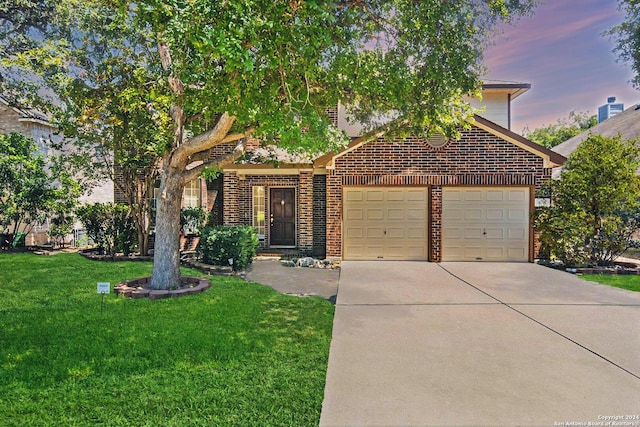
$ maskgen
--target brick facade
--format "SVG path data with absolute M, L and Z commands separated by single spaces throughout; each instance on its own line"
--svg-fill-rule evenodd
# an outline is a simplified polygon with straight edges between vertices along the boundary
M 379 141 L 363 145 L 335 159 L 334 169 L 327 171 L 326 248 L 328 257 L 340 258 L 342 254 L 342 186 L 426 186 L 430 188 L 430 229 L 431 239 L 430 260 L 437 262 L 441 261 L 442 213 L 442 186 L 529 186 L 536 189 L 551 176 L 551 169 L 545 168 L 541 157 L 500 138 L 478 127 L 474 127 L 463 133 L 461 140 L 448 142 L 444 147 L 434 148 L 421 139 L 410 139 L 400 142 Z
M 239 177 L 235 171 L 225 171 L 224 176 L 224 212 L 223 217 L 225 225 L 253 225 L 253 198 L 252 187 L 261 186 L 265 188 L 265 204 L 264 208 L 267 218 L 269 218 L 270 200 L 270 188 L 294 188 L 296 201 L 296 246 L 301 252 L 310 254 L 313 249 L 313 224 L 314 190 L 312 169 L 298 171 L 299 175 L 243 175 Z M 269 246 L 270 237 L 268 222 L 265 231 L 264 246 Z

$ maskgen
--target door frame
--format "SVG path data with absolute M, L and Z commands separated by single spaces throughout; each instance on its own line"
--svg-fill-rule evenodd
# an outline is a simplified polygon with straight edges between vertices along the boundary
M 270 248 L 297 248 L 298 232 L 298 207 L 297 202 L 298 198 L 297 191 L 297 187 L 293 186 L 273 186 L 268 188 L 267 214 L 268 232 L 268 240 Z M 294 225 L 294 240 L 293 245 L 271 245 L 272 236 L 271 229 L 271 224 L 270 220 L 271 218 L 272 194 L 272 190 L 281 190 L 284 189 L 289 189 L 293 191 L 293 197 L 294 211 L 293 215 Z

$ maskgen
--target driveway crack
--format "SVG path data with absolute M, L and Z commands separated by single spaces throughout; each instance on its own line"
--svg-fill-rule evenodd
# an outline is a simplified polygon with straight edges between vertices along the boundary
M 560 332 L 519 310 L 512 305 L 505 302 L 499 299 L 460 277 L 450 271 L 440 264 L 437 265 L 448 274 L 469 286 L 485 295 L 511 310 L 526 318 L 553 333 L 572 343 L 616 367 L 639 380 L 640 380 L 640 376 L 592 349 L 591 349 Z M 571 305 L 579 305 L 577 304 L 568 304 Z M 527 305 L 525 304 L 517 304 L 520 305 Z

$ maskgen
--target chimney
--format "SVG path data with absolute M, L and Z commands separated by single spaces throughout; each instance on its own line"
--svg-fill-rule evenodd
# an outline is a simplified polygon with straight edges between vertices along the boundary
M 623 111 L 624 109 L 624 104 L 620 103 L 616 103 L 616 97 L 607 97 L 607 104 L 603 105 L 598 108 L 598 124 L 605 120 L 610 118 Z

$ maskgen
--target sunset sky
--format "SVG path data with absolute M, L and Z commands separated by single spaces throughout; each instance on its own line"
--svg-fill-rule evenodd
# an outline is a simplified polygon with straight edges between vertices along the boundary
M 513 26 L 506 26 L 502 35 L 496 35 L 494 44 L 485 52 L 485 64 L 489 71 L 484 81 L 497 80 L 531 83 L 531 89 L 516 99 L 512 106 L 512 130 L 520 133 L 526 125 L 532 130 L 543 125 L 554 123 L 561 117 L 567 117 L 571 111 L 597 113 L 597 107 L 605 103 L 608 96 L 614 96 L 628 108 L 640 102 L 640 91 L 633 88 L 629 82 L 633 75 L 629 66 L 616 60 L 617 56 L 611 51 L 615 43 L 601 33 L 622 21 L 623 15 L 617 8 L 617 0 L 544 0 L 532 17 L 525 17 Z

